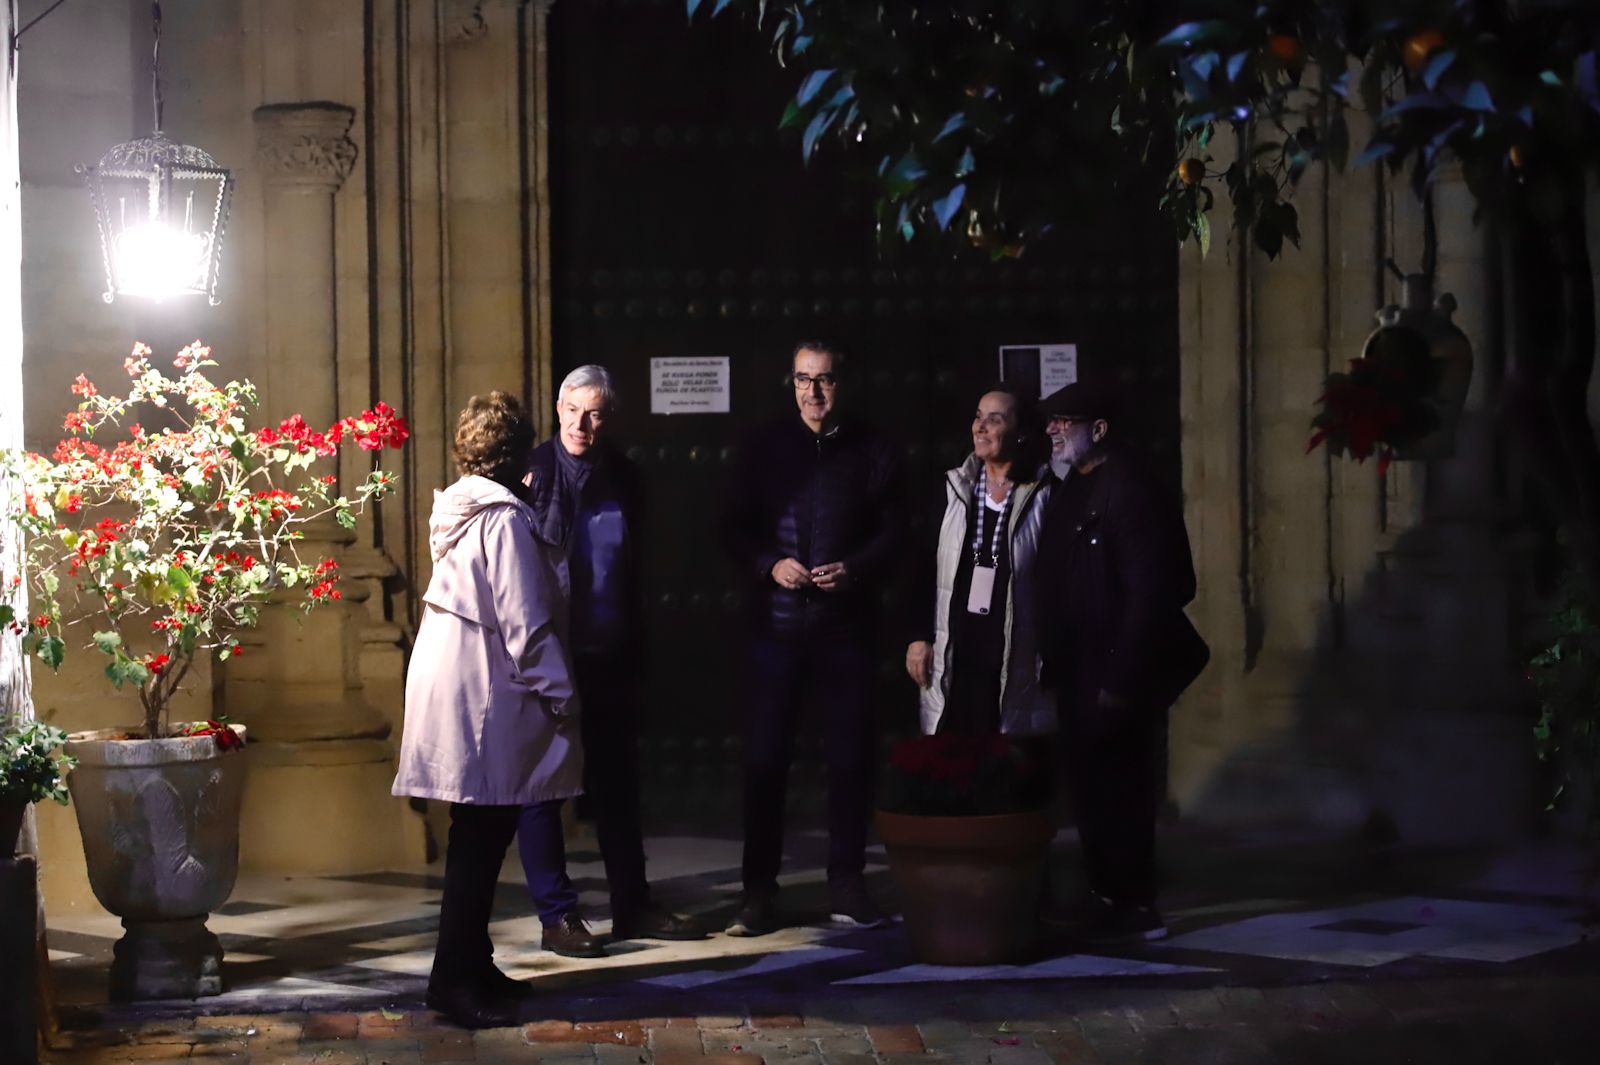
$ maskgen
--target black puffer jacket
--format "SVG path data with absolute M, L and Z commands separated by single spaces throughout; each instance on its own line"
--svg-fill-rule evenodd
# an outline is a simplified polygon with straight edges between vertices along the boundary
M 731 485 L 723 520 L 724 542 L 731 557 L 749 579 L 750 622 L 759 633 L 787 638 L 855 638 L 871 631 L 892 558 L 901 540 L 900 458 L 898 450 L 860 423 L 846 422 L 820 437 L 796 417 L 758 429 L 745 440 Z M 791 556 L 809 568 L 843 561 L 851 578 L 847 588 L 829 593 L 813 587 L 792 590 L 781 587 L 770 577 L 773 565 Z

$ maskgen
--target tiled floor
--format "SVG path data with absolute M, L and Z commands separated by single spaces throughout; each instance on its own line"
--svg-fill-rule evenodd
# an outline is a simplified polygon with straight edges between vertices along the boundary
M 916 964 L 898 927 L 875 931 L 837 928 L 825 923 L 822 837 L 797 833 L 786 862 L 784 899 L 797 923 L 773 936 L 742 940 L 718 934 L 698 943 L 635 942 L 611 945 L 606 959 L 568 960 L 540 951 L 538 923 L 514 862 L 507 862 L 492 928 L 500 966 L 555 993 L 669 995 L 703 988 L 772 989 L 906 985 L 968 981 L 1129 980 L 1180 984 L 1278 977 L 1292 979 L 1393 965 L 1455 966 L 1509 963 L 1578 945 L 1586 933 L 1575 875 L 1552 875 L 1550 854 L 1477 865 L 1455 892 L 1431 883 L 1429 893 L 1360 894 L 1330 904 L 1314 876 L 1299 893 L 1273 883 L 1271 894 L 1175 892 L 1168 915 L 1174 934 L 1165 943 L 1085 954 L 1046 938 L 1030 964 L 961 969 Z M 371 1007 L 419 997 L 431 959 L 441 881 L 436 870 L 343 877 L 242 877 L 231 901 L 209 920 L 225 945 L 229 992 L 194 1005 L 208 1013 Z M 651 872 L 658 896 L 669 905 L 707 914 L 718 927 L 738 898 L 739 843 L 730 839 L 677 835 L 650 840 Z M 103 1000 L 111 947 L 122 930 L 115 918 L 99 915 L 53 921 L 50 940 L 62 1005 L 95 1008 Z M 605 884 L 598 854 L 578 851 L 569 866 L 594 928 L 607 931 Z M 880 848 L 869 857 L 869 879 L 885 899 L 893 895 Z M 1058 842 L 1057 866 L 1071 868 L 1075 858 L 1070 837 Z

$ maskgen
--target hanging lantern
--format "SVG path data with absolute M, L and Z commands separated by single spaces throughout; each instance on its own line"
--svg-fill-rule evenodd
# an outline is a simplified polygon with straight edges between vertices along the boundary
M 221 246 L 230 206 L 232 177 L 200 148 L 173 142 L 158 131 L 152 136 L 114 146 L 93 167 L 79 168 L 88 183 L 98 226 L 106 276 L 105 302 L 113 302 L 118 295 L 160 300 L 183 295 L 206 295 L 213 306 L 218 303 L 217 289 Z
M 163 106 L 160 78 L 161 5 L 155 2 L 153 9 L 155 50 L 152 71 L 152 93 L 156 129 L 150 136 L 114 146 L 93 166 L 76 168 L 88 185 L 96 217 L 106 277 L 103 299 L 110 304 L 120 295 L 158 300 L 186 295 L 204 295 L 216 306 L 221 246 L 228 217 L 232 187 L 232 175 L 202 149 L 172 141 L 161 132 Z

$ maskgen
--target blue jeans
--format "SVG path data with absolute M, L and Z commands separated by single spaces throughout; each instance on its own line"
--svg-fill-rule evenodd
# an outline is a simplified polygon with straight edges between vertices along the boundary
M 577 908 L 577 893 L 567 873 L 561 812 L 563 800 L 550 800 L 521 807 L 516 832 L 519 852 L 529 892 L 537 906 L 542 924 L 547 927 L 557 924 L 564 915 Z

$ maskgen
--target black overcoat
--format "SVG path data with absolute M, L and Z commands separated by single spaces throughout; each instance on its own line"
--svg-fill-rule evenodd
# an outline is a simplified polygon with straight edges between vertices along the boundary
M 1121 700 L 1154 709 L 1169 706 L 1205 665 L 1210 653 L 1183 612 L 1195 595 L 1196 581 L 1187 532 L 1178 503 L 1131 455 L 1113 450 L 1097 469 L 1087 503 L 1078 514 L 1068 513 L 1069 492 L 1054 492 L 1048 506 L 1034 572 L 1045 682 L 1079 705 L 1094 701 L 1102 689 Z

